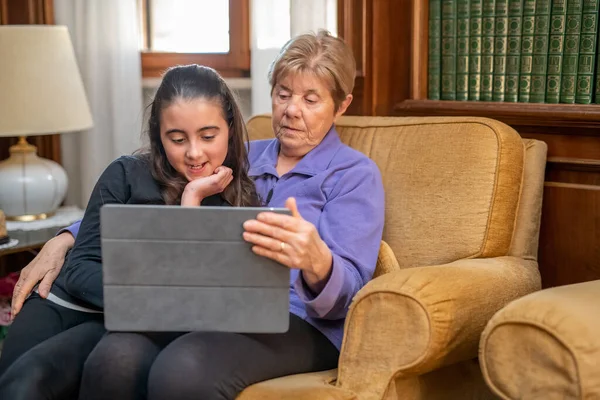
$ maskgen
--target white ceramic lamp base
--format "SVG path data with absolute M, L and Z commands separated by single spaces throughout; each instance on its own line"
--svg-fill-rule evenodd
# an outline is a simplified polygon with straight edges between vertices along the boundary
M 11 155 L 8 159 L 0 162 L 0 207 L 4 212 L 8 220 L 14 220 L 27 221 L 46 218 L 52 215 L 58 208 L 64 199 L 68 185 L 68 180 L 65 170 L 56 162 L 37 156 L 35 146 L 29 145 L 22 137 L 17 145 L 11 146 L 10 151 Z

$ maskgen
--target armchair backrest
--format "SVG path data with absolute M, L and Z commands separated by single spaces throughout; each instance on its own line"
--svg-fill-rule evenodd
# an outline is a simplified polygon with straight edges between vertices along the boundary
M 338 119 L 336 126 L 343 142 L 367 155 L 376 162 L 382 174 L 386 195 L 386 222 L 383 238 L 393 250 L 401 268 L 442 264 L 465 258 L 508 256 L 516 224 L 524 176 L 525 146 L 518 133 L 507 125 L 491 119 L 466 117 L 365 117 L 345 116 Z M 273 137 L 270 116 L 257 116 L 247 122 L 251 140 Z M 525 236 L 538 233 L 535 229 L 522 232 L 523 240 L 529 240 Z M 524 252 L 529 249 L 514 250 Z

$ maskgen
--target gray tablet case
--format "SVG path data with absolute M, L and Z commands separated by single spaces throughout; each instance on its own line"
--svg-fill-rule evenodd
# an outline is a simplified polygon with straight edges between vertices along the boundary
M 289 322 L 289 291 L 290 273 L 289 269 L 271 260 L 255 255 L 251 250 L 251 245 L 242 239 L 243 222 L 254 217 L 265 208 L 192 207 L 138 205 L 107 205 L 101 208 L 101 217 L 105 326 L 111 331 L 216 331 L 254 333 L 277 333 L 287 331 Z M 290 214 L 287 209 L 269 209 L 276 212 Z

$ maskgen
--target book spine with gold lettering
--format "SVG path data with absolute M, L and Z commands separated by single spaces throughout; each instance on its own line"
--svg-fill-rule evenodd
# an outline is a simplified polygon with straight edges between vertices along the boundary
M 482 38 L 482 0 L 471 0 L 470 5 L 470 36 L 469 73 L 469 100 L 476 101 L 480 101 L 481 77 L 481 60 Z
M 573 104 L 575 101 L 575 96 L 578 64 L 582 14 L 583 0 L 567 0 L 567 9 L 565 33 L 563 57 L 562 62 L 561 80 L 560 101 L 562 103 Z
M 560 97 L 560 88 L 562 68 L 562 60 L 564 48 L 565 27 L 566 23 L 567 0 L 552 0 L 549 43 L 547 70 L 546 95 L 545 98 L 546 103 L 559 103 Z
M 505 93 L 506 63 L 507 44 L 508 32 L 508 0 L 496 0 L 495 13 L 495 21 L 494 56 L 493 83 L 493 101 L 503 102 Z
M 536 0 L 536 6 L 534 44 L 533 53 L 530 102 L 535 103 L 541 103 L 545 102 L 547 73 L 549 32 L 550 22 L 551 0 Z
M 521 51 L 520 67 L 519 90 L 519 102 L 527 103 L 530 99 L 532 65 L 535 27 L 535 16 L 536 0 L 524 0 L 523 9 L 522 28 Z
M 520 59 L 522 31 L 523 5 L 523 0 L 509 0 L 508 5 L 508 31 L 507 44 L 506 67 L 505 90 L 504 102 L 518 102 L 518 93 L 520 70 Z
M 595 69 L 596 48 L 598 29 L 599 0 L 583 0 L 583 8 L 579 52 L 578 69 L 576 89 L 575 103 L 582 104 L 590 104 L 592 100 L 593 86 L 593 77 Z
M 491 101 L 493 98 L 493 82 L 494 60 L 494 47 L 495 25 L 495 6 L 496 0 L 483 0 L 482 5 L 482 45 L 481 68 L 481 81 L 480 100 L 485 101 Z
M 428 98 L 434 100 L 440 100 L 441 60 L 441 0 L 429 0 L 429 33 L 428 64 Z
M 457 12 L 457 5 L 455 0 L 443 0 L 442 3 L 442 57 L 441 80 L 441 100 L 456 100 L 456 63 L 457 49 L 456 45 L 457 37 L 457 26 L 456 22 Z
M 457 0 L 457 54 L 456 77 L 456 100 L 463 101 L 468 100 L 469 90 L 469 51 L 470 7 L 469 0 Z

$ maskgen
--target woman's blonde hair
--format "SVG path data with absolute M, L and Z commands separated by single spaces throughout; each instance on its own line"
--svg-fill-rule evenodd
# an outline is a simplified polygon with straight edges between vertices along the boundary
M 286 43 L 270 67 L 268 77 L 272 92 L 279 81 L 290 75 L 309 73 L 314 75 L 328 85 L 337 111 L 347 95 L 353 92 L 356 70 L 356 64 L 351 48 L 341 39 L 333 36 L 327 31 L 321 30 L 317 33 L 309 33 L 296 36 Z

